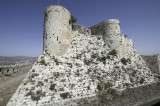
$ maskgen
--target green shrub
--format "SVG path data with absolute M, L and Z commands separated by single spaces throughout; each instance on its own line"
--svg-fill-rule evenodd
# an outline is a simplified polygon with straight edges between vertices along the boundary
M 123 65 L 127 65 L 128 60 L 123 57 L 121 60 L 121 61 Z
M 123 35 L 125 36 L 125 38 L 129 37 L 126 35 L 128 34 Z
M 70 93 L 68 92 L 64 93 L 60 94 L 60 95 L 62 99 L 66 99 L 66 98 L 70 97 Z
M 108 53 L 110 55 L 117 56 L 117 51 L 114 49 Z
M 129 87 L 131 85 L 128 83 L 124 83 L 124 86 Z
M 110 56 L 107 56 L 107 59 L 110 59 Z
M 104 63 L 102 64 L 106 64 L 106 57 L 104 56 L 100 58 L 100 61 Z
M 116 93 L 116 89 L 111 88 L 107 90 L 107 94 L 110 95 L 115 95 Z
M 106 82 L 104 86 L 105 88 L 106 89 L 107 89 L 113 86 L 112 83 L 108 82 L 107 83 Z
M 40 98 L 41 96 L 45 96 L 45 93 L 41 91 L 43 90 L 37 90 L 39 91 L 35 91 L 37 92 L 35 93 L 31 91 L 26 94 L 26 96 L 31 96 L 31 98 L 33 101 L 37 101 L 41 99 Z
M 143 84 L 145 80 L 146 79 L 142 78 L 141 77 L 140 84 Z
M 51 84 L 49 89 L 51 90 L 55 90 L 55 88 L 56 84 Z
M 87 89 L 90 90 L 90 86 L 88 86 Z
M 39 63 L 42 65 L 48 66 L 47 65 L 45 59 L 42 58 Z
M 98 90 L 101 91 L 103 90 L 103 85 L 102 84 L 98 84 L 97 87 Z
M 71 19 L 72 23 L 75 23 L 77 20 L 71 13 Z

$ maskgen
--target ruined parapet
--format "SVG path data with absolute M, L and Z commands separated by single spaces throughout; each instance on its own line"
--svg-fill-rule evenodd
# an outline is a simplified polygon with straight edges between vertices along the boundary
M 120 34 L 121 33 L 120 28 L 120 24 L 119 20 L 115 19 L 110 19 L 105 21 L 104 21 L 91 27 L 90 28 L 93 35 L 103 35 L 116 34 Z
M 50 55 L 59 56 L 63 55 L 68 49 L 70 46 L 71 40 L 73 36 L 72 29 L 72 24 L 71 15 L 69 11 L 65 8 L 60 6 L 54 5 L 55 6 L 50 6 L 46 9 L 45 13 L 44 22 L 44 33 L 43 38 L 44 36 L 43 50 L 47 49 L 50 54 Z
M 22 71 L 29 70 L 32 68 L 33 63 L 26 63 L 22 64 L 18 64 L 6 66 L 0 66 L 0 76 L 3 75 L 1 76 L 6 75 L 10 75 L 14 73 Z
M 82 25 L 74 25 L 74 26 L 73 30 L 75 31 L 79 31 L 77 32 L 81 34 L 91 35 L 91 30 Z
M 133 43 L 132 39 L 128 39 L 127 36 L 128 35 L 121 34 L 120 25 L 120 24 L 119 20 L 115 19 L 110 19 L 106 21 L 104 21 L 96 25 L 91 27 L 90 29 L 91 29 L 92 34 L 101 35 L 102 35 L 104 40 L 111 49 L 114 49 L 118 51 L 119 55 L 123 57 L 127 56 L 134 47 L 133 48 Z

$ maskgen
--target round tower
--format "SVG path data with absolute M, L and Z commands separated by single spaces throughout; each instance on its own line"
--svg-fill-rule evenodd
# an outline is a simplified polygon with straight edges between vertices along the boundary
M 54 6 L 50 6 L 46 9 L 44 19 L 44 26 L 43 43 L 43 50 L 47 50 L 50 55 L 59 56 L 63 55 L 68 49 L 70 46 L 70 44 L 72 36 L 72 26 L 71 15 L 69 11 L 63 7 L 56 5 L 52 5 Z
M 119 20 L 115 19 L 110 19 L 106 21 L 106 26 L 105 24 L 106 27 L 105 29 L 106 31 L 107 36 L 109 34 L 114 34 L 121 33 L 120 28 L 120 24 Z

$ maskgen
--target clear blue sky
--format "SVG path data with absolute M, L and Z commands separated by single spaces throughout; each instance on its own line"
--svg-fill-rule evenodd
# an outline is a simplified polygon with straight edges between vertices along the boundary
M 160 0 L 60 0 L 60 4 L 68 9 L 78 20 L 76 24 L 80 24 L 89 27 L 98 23 L 105 20 L 113 18 L 119 19 L 121 23 L 121 33 L 126 34 L 130 37 L 129 38 L 133 39 L 136 50 L 141 54 L 150 55 L 160 53 Z M 57 5 L 57 0 L 0 0 L 0 56 L 38 56 L 42 53 L 43 37 L 44 12 L 46 7 L 52 5 Z

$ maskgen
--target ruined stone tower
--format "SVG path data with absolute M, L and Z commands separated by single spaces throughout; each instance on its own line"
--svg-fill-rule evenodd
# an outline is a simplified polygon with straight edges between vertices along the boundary
M 71 39 L 73 34 L 72 33 L 72 26 L 71 15 L 69 11 L 65 8 L 60 6 L 54 5 L 55 6 L 50 6 L 46 9 L 45 13 L 44 24 L 44 36 L 43 34 L 44 39 L 43 43 L 43 47 L 44 51 L 46 48 L 50 54 L 50 55 L 59 56 L 64 54 L 70 46 Z
M 132 40 L 127 38 L 127 37 L 124 36 L 124 34 L 121 34 L 120 25 L 120 24 L 119 20 L 115 19 L 110 19 L 105 21 L 104 21 L 98 24 L 93 26 L 90 28 L 92 33 L 92 34 L 97 35 L 102 35 L 104 40 L 111 49 L 114 49 L 118 51 L 120 55 L 121 56 L 123 57 L 128 55 L 130 51 L 130 48 L 133 48 L 133 44 Z

